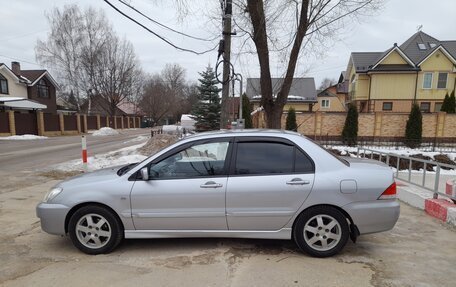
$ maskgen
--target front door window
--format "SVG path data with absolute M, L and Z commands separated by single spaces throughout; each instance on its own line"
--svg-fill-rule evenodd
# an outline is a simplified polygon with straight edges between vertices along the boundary
M 210 143 L 206 143 L 193 146 L 174 154 L 154 165 L 150 169 L 150 173 L 153 179 L 170 179 L 185 178 L 206 177 L 222 175 L 224 174 L 225 162 L 229 144 L 228 142 L 214 142 Z

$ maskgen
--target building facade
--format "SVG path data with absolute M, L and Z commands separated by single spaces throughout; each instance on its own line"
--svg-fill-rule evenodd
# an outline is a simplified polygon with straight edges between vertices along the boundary
M 450 41 L 441 41 L 423 32 L 419 31 L 399 46 L 395 43 L 390 49 L 383 52 L 355 52 L 351 54 L 346 73 L 348 82 L 348 102 L 355 104 L 360 112 L 410 112 L 413 102 L 417 103 L 423 112 L 439 112 L 445 95 L 450 94 L 456 89 L 456 40 Z

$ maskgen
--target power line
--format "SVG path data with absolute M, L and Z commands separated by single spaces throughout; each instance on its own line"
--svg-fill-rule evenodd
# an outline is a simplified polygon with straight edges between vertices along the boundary
M 107 0 L 104 0 L 105 4 L 106 3 L 119 13 L 130 20 L 131 21 L 135 23 L 144 29 L 149 32 L 176 49 L 181 51 L 188 52 L 198 55 L 201 55 L 212 51 L 216 49 L 218 45 L 219 44 L 216 45 L 212 48 L 205 51 L 199 52 L 189 49 L 180 47 L 176 45 L 167 39 L 153 31 L 147 27 L 123 12 Z
M 34 62 L 28 61 L 26 60 L 13 57 L 11 57 L 4 55 L 0 54 L 0 57 L 2 57 L 17 61 L 23 62 L 34 65 L 41 67 L 43 66 L 39 64 Z
M 37 31 L 24 34 L 20 35 L 13 36 L 13 37 L 1 39 L 0 40 L 2 42 L 8 41 L 20 38 L 25 37 L 36 34 L 50 30 L 48 29 L 44 29 L 42 30 Z
M 135 8 L 129 4 L 121 0 L 117 0 L 121 3 L 139 14 L 152 22 L 164 28 L 176 33 L 193 39 L 202 41 L 211 42 L 218 38 L 218 36 L 211 39 L 207 39 L 194 36 L 178 31 L 155 20 L 144 14 L 140 11 Z

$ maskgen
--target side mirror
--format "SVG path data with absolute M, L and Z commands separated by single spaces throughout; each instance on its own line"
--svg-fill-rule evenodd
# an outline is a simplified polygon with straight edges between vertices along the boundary
M 145 167 L 140 170 L 141 177 L 144 181 L 148 181 L 149 179 L 149 171 L 148 167 Z

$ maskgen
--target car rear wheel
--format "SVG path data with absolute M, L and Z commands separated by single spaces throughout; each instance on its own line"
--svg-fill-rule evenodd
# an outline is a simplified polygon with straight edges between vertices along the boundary
M 349 237 L 349 227 L 345 217 L 338 209 L 328 206 L 317 206 L 309 209 L 303 212 L 298 218 L 294 228 L 294 238 L 296 243 L 302 251 L 303 251 L 314 257 L 327 257 L 332 256 L 341 251 L 346 244 Z
M 101 206 L 89 205 L 78 209 L 71 217 L 69 223 L 69 235 L 75 247 L 88 254 L 101 254 L 110 252 L 119 245 L 123 238 L 123 229 L 121 224 L 115 215 L 109 210 Z

